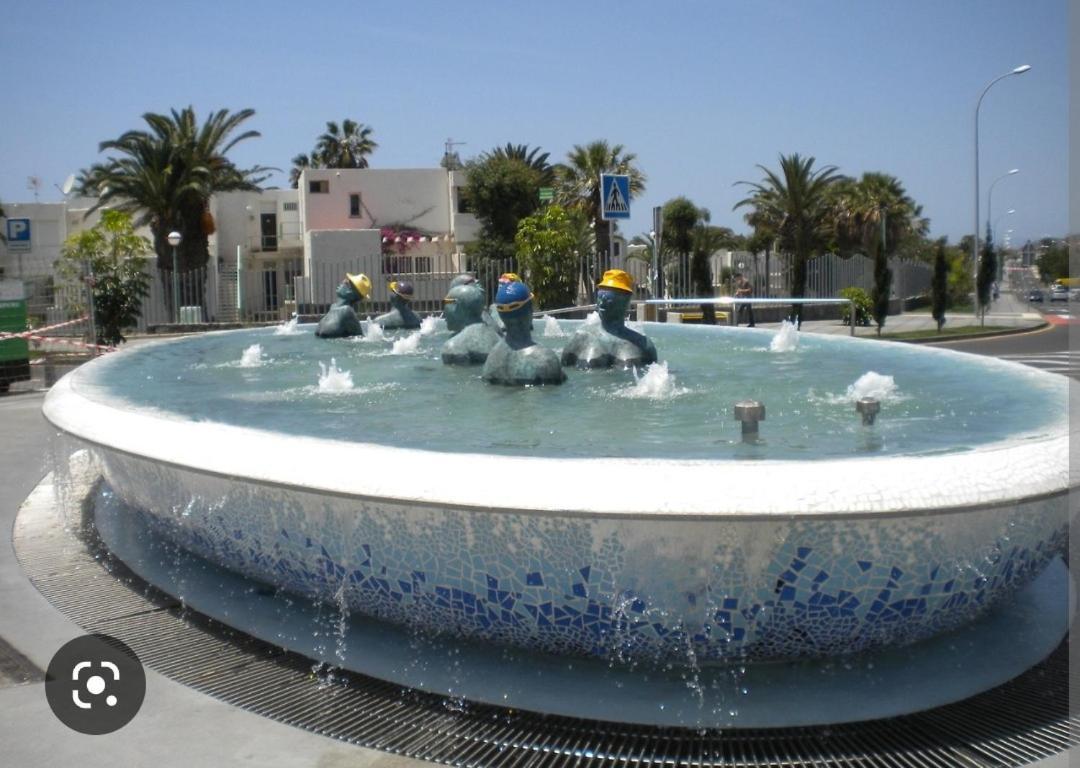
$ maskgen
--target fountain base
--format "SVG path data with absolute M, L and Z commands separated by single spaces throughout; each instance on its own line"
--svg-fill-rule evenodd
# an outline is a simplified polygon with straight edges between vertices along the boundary
M 314 602 L 238 576 L 155 536 L 140 514 L 122 504 L 102 485 L 92 494 L 96 527 L 107 548 L 140 577 L 206 615 L 257 638 L 315 660 L 419 690 L 522 710 L 618 722 L 699 728 L 769 728 L 842 723 L 908 714 L 960 700 L 1004 683 L 1046 658 L 1065 636 L 1072 616 L 1068 569 L 1059 559 L 1011 601 L 963 628 L 911 646 L 827 660 L 688 669 L 623 668 L 592 659 L 549 656 L 452 638 L 423 636 L 400 627 L 357 616 L 344 616 L 333 606 Z

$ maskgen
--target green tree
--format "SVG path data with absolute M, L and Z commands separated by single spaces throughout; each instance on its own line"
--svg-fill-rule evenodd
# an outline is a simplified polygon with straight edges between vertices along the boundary
M 473 212 L 481 225 L 479 237 L 470 249 L 470 255 L 482 262 L 494 260 L 514 259 L 516 251 L 515 239 L 520 221 L 534 213 L 540 206 L 538 195 L 544 174 L 523 159 L 494 152 L 483 154 L 466 164 L 467 181 L 465 191 Z
M 486 155 L 492 158 L 502 158 L 514 160 L 519 160 L 529 167 L 538 172 L 541 186 L 552 186 L 555 182 L 555 167 L 549 163 L 549 153 L 543 152 L 539 147 L 529 148 L 528 145 L 507 143 L 504 147 L 497 147 Z
M 151 242 L 135 233 L 130 214 L 116 210 L 105 210 L 98 225 L 69 237 L 62 246 L 61 255 L 55 266 L 58 277 L 68 285 L 79 286 L 86 278 L 91 283 L 97 344 L 117 345 L 125 340 L 122 331 L 137 324 L 142 302 L 149 289 L 149 278 L 145 272 L 146 255 L 152 252 Z M 82 291 L 74 291 L 74 295 L 82 296 Z M 85 311 L 85 307 L 77 306 L 78 310 Z
M 172 273 L 172 252 L 166 238 L 170 231 L 180 231 L 182 238 L 178 251 L 178 269 L 183 272 L 205 267 L 209 260 L 208 237 L 215 228 L 208 209 L 209 197 L 218 192 L 257 189 L 269 169 L 259 166 L 248 169 L 237 168 L 226 154 L 240 142 L 261 135 L 253 129 L 233 135 L 255 112 L 249 108 L 232 114 L 220 109 L 199 126 L 193 109 L 189 107 L 168 115 L 149 113 L 142 115 L 149 129 L 128 131 L 116 139 L 102 142 L 98 151 L 115 153 L 104 161 L 80 172 L 79 187 L 81 194 L 99 198 L 90 212 L 106 207 L 132 214 L 135 227 L 149 224 L 153 237 L 153 246 L 158 258 L 158 268 L 166 285 Z M 199 293 L 194 300 L 201 303 L 202 297 Z
M 802 298 L 805 294 L 808 259 L 824 252 L 831 238 L 830 188 L 839 178 L 835 166 L 827 166 L 814 170 L 814 157 L 803 158 L 796 153 L 788 156 L 779 155 L 780 172 L 774 172 L 760 165 L 756 166 L 765 173 L 761 182 L 736 182 L 750 187 L 750 195 L 737 203 L 733 208 L 750 207 L 745 219 L 756 231 L 773 234 L 780 251 L 791 255 L 793 259 L 792 286 L 791 293 L 794 298 Z M 791 310 L 797 323 L 801 320 L 801 305 L 795 304 Z
M 524 277 L 533 293 L 538 307 L 548 309 L 574 305 L 576 297 L 576 268 L 582 215 L 578 212 L 570 211 L 554 203 L 520 221 L 515 239 L 517 262 L 524 273 Z
M 301 173 L 306 169 L 328 168 L 341 169 L 369 167 L 368 158 L 379 145 L 372 139 L 373 128 L 346 118 L 340 125 L 333 121 L 326 122 L 326 131 L 317 138 L 315 148 L 308 154 L 298 154 L 292 160 L 293 166 L 290 173 L 290 182 L 293 188 L 297 187 Z
M 585 145 L 575 145 L 568 154 L 566 163 L 555 166 L 556 183 L 555 202 L 565 207 L 581 210 L 592 224 L 595 232 L 595 247 L 600 254 L 607 254 L 610 250 L 607 220 L 602 219 L 600 199 L 600 174 L 620 174 L 629 176 L 629 186 L 631 197 L 639 196 L 645 189 L 646 175 L 635 165 L 636 154 L 626 152 L 622 144 L 609 145 L 607 141 L 599 140 Z
M 893 176 L 878 172 L 866 172 L 859 180 L 843 179 L 833 185 L 831 192 L 834 235 L 842 253 L 856 250 L 873 259 L 875 280 L 871 295 L 873 313 L 879 336 L 886 321 L 892 282 L 892 272 L 888 267 L 888 258 L 897 252 L 904 243 L 916 241 L 924 235 L 929 223 L 921 217 L 921 208 L 907 195 L 901 182 Z
M 945 315 L 948 304 L 948 264 L 945 238 L 941 238 L 937 243 L 934 254 L 933 273 L 931 287 L 932 315 L 937 323 L 937 328 L 940 333 L 946 319 Z
M 997 270 L 996 254 L 989 225 L 987 225 L 987 236 L 984 243 L 976 277 L 976 292 L 980 313 L 981 323 L 985 324 L 985 315 L 991 302 L 992 285 L 996 278 Z
M 1069 250 L 1066 244 L 1062 241 L 1044 237 L 1039 244 L 1039 255 L 1036 260 L 1042 282 L 1049 283 L 1056 281 L 1057 279 L 1069 277 Z

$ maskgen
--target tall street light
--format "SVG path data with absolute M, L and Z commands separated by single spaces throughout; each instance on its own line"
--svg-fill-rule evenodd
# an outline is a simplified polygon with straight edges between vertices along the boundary
M 1014 168 L 994 179 L 990 186 L 988 198 L 988 202 L 987 219 L 988 225 L 992 218 L 992 203 L 994 186 L 1000 181 L 1012 175 L 1019 174 L 1019 168 Z
M 993 227 L 991 231 L 992 235 L 997 232 L 998 228 L 998 223 L 1006 216 L 1012 215 L 1016 213 L 1016 209 L 1010 209 L 1002 214 L 1001 214 L 994 220 Z
M 177 247 L 181 241 L 182 237 L 180 232 L 173 230 L 167 236 L 167 240 L 172 248 L 172 271 L 174 320 L 178 325 L 180 321 L 179 296 L 178 269 Z
M 1009 76 L 1023 74 L 1031 69 L 1030 65 L 1025 64 L 1017 67 L 1009 72 L 999 76 L 991 81 L 983 90 L 977 102 L 975 113 L 975 134 L 974 138 L 975 164 L 975 196 L 974 236 L 972 244 L 972 253 L 975 307 L 977 312 L 980 308 L 978 292 L 978 268 L 979 264 L 978 253 L 979 211 L 980 194 L 979 187 L 979 153 L 978 144 L 979 112 L 983 98 L 992 86 L 1001 80 Z

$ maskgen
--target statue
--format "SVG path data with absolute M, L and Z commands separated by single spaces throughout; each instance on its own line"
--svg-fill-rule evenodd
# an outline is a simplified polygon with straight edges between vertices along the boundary
M 415 294 L 412 284 L 406 281 L 395 281 L 389 283 L 391 311 L 374 318 L 373 322 L 377 323 L 385 329 L 419 329 L 421 325 L 420 319 L 411 308 L 409 304 Z
M 474 281 L 455 284 L 452 280 L 450 289 L 444 300 L 444 317 L 447 327 L 454 335 L 444 344 L 441 355 L 443 363 L 450 365 L 480 364 L 485 362 L 491 350 L 499 340 L 499 334 L 482 318 L 486 311 L 484 290 Z
M 538 345 L 533 341 L 531 333 L 532 325 L 533 297 L 527 286 L 520 282 L 506 282 L 500 286 L 496 297 L 495 308 L 505 326 L 505 334 L 489 353 L 482 372 L 482 378 L 489 383 L 509 385 L 560 384 L 566 379 L 557 354 L 552 350 Z
M 583 368 L 603 368 L 618 365 L 622 367 L 646 365 L 657 361 L 657 352 L 652 342 L 645 336 L 626 327 L 625 320 L 633 290 L 633 278 L 625 270 L 607 270 L 598 284 L 596 297 L 597 309 L 601 321 L 599 325 L 588 325 L 577 331 L 563 351 L 561 357 L 562 365 Z
M 488 321 L 500 335 L 504 335 L 505 331 L 503 321 L 498 312 L 496 304 L 493 303 L 489 310 L 488 317 Z M 505 285 L 514 282 L 522 282 L 521 278 L 515 273 L 509 272 L 501 274 L 497 281 L 500 289 Z
M 372 288 L 370 279 L 364 274 L 346 274 L 345 278 L 336 290 L 337 298 L 326 313 L 320 320 L 315 332 L 316 336 L 324 338 L 338 338 L 364 335 L 357 311 L 360 302 L 369 297 Z

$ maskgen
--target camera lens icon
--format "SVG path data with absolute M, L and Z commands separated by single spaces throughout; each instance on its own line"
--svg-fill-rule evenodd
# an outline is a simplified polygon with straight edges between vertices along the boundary
M 81 733 L 97 735 L 113 732 L 129 722 L 140 709 L 145 693 L 145 674 L 141 664 L 131 649 L 111 636 L 96 634 L 77 638 L 64 645 L 54 656 L 48 667 L 45 686 L 47 700 L 53 712 L 64 724 Z

